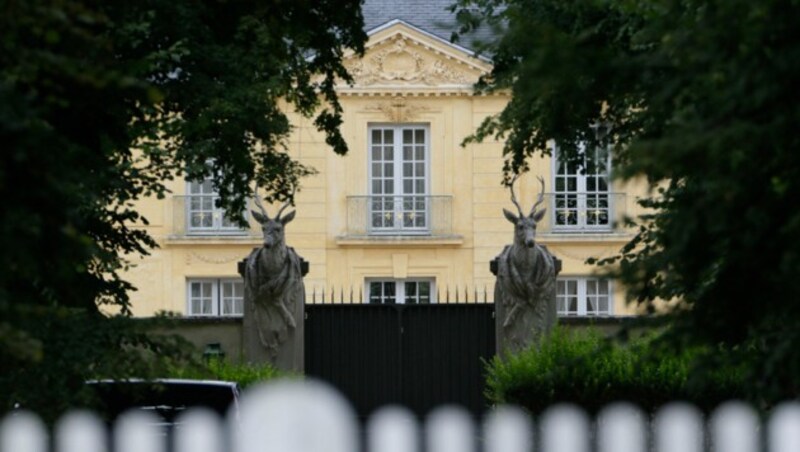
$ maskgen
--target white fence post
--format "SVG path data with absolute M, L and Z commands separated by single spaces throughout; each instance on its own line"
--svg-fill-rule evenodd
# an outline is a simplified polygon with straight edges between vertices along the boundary
M 509 406 L 501 406 L 489 414 L 484 423 L 485 452 L 531 452 L 533 445 L 533 425 L 528 415 L 518 408 Z
M 796 402 L 788 402 L 777 407 L 773 412 L 769 420 L 768 433 L 768 443 L 770 452 L 795 452 L 800 451 L 800 404 Z
M 630 404 L 624 403 L 619 403 L 608 406 L 601 411 L 597 420 L 597 432 L 598 452 L 642 452 L 647 451 L 648 424 L 646 415 L 638 408 Z
M 367 427 L 368 445 L 367 451 L 394 452 L 417 452 L 419 433 L 418 422 L 410 411 L 399 407 L 388 407 L 379 410 L 371 416 Z
M 574 406 L 568 405 L 558 405 L 547 410 L 543 416 L 541 423 L 541 452 L 589 452 L 589 423 L 588 418 L 584 411 Z
M 427 418 L 425 428 L 427 452 L 474 452 L 476 448 L 474 442 L 474 428 L 472 419 L 463 409 L 452 406 L 447 406 L 435 409 Z
M 0 452 L 47 452 L 48 435 L 44 425 L 36 415 L 28 412 L 16 412 L 5 417 L 0 427 Z
M 713 413 L 710 423 L 710 432 L 712 444 L 712 450 L 716 452 L 759 452 L 758 418 L 753 409 L 742 403 L 730 402 L 721 406 Z
M 166 435 L 156 427 L 160 421 L 156 415 L 139 411 L 129 411 L 121 416 L 116 422 L 114 428 L 114 452 L 166 452 Z
M 223 429 L 222 425 L 222 421 L 216 413 L 206 409 L 194 408 L 181 415 L 178 420 L 180 428 L 174 430 L 174 443 L 176 452 L 221 452 L 226 450 L 225 445 L 226 433 Z
M 674 403 L 661 408 L 655 417 L 655 452 L 703 452 L 703 437 L 704 421 L 702 416 L 696 408 L 688 404 L 682 403 Z
M 55 448 L 57 452 L 106 452 L 108 448 L 108 434 L 106 426 L 92 413 L 85 411 L 75 411 L 67 414 L 60 419 L 56 425 L 55 430 Z
M 238 433 L 234 435 L 234 452 L 353 452 L 358 450 L 358 439 L 355 426 L 355 416 L 349 404 L 341 395 L 328 385 L 312 380 L 303 381 L 281 381 L 271 383 L 246 391 L 242 399 L 241 408 L 241 420 Z

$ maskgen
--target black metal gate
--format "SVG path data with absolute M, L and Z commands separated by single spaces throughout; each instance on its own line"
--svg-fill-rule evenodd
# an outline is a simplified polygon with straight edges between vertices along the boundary
M 487 408 L 484 399 L 484 368 L 482 360 L 489 360 L 495 354 L 494 304 L 462 303 L 452 304 L 390 305 L 358 304 L 306 304 L 305 345 L 305 374 L 333 383 L 352 402 L 360 416 L 365 417 L 375 409 L 388 404 L 401 404 L 422 417 L 433 408 L 443 404 L 454 403 L 465 407 L 478 416 Z

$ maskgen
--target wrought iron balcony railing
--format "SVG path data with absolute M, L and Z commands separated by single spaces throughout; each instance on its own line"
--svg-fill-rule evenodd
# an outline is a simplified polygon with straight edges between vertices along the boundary
M 452 196 L 408 195 L 374 195 L 370 196 L 347 196 L 347 236 L 388 235 L 415 235 L 448 236 L 453 234 L 452 221 Z
M 625 193 L 593 192 L 565 192 L 563 193 L 546 193 L 545 198 L 547 212 L 538 227 L 538 232 L 553 233 L 603 233 L 620 232 L 622 228 L 622 222 L 627 214 L 627 198 Z

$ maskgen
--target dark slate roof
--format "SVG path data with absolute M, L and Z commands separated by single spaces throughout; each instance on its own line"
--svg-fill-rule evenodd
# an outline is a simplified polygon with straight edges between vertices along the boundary
M 362 8 L 365 24 L 365 30 L 368 32 L 389 22 L 398 19 L 418 28 L 450 42 L 452 33 L 457 29 L 457 25 L 454 14 L 448 11 L 448 6 L 453 4 L 456 0 L 365 0 Z M 488 40 L 491 36 L 490 29 L 481 29 L 476 32 L 464 37 L 459 40 L 458 45 L 470 49 L 474 49 L 473 43 L 476 39 L 481 40 Z

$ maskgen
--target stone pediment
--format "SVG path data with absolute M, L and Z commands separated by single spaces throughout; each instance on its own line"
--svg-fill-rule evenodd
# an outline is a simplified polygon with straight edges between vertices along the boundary
M 341 94 L 379 94 L 410 93 L 417 92 L 430 94 L 469 93 L 480 76 L 490 70 L 491 66 L 484 61 L 473 57 L 466 51 L 431 35 L 427 34 L 404 23 L 399 22 L 372 35 L 367 44 L 365 54 L 361 59 L 352 54 L 345 58 L 344 64 L 353 78 L 354 83 L 351 87 L 343 83 L 338 87 Z

